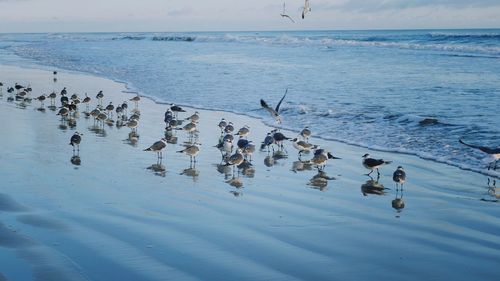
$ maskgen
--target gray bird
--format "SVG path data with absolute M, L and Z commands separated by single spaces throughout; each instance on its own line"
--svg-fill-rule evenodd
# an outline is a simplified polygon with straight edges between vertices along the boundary
M 308 142 L 308 141 L 311 136 L 311 133 L 312 135 L 310 128 L 306 126 L 300 133 L 300 135 L 304 140 L 304 141 Z
M 158 156 L 158 159 L 162 159 L 162 150 L 166 147 L 167 143 L 167 139 L 163 138 L 153 144 L 149 147 L 143 150 L 145 151 L 149 151 L 156 152 Z
M 274 109 L 267 104 L 263 99 L 260 100 L 261 106 L 268 111 L 273 118 L 279 123 L 281 123 L 281 118 L 279 112 L 281 103 L 282 103 L 287 94 L 288 90 L 287 88 L 285 92 L 285 93 L 277 105 Z
M 492 167 L 494 171 L 495 170 L 497 169 L 497 164 L 500 158 L 500 147 L 495 148 L 491 148 L 483 146 L 479 146 L 465 143 L 461 140 L 459 140 L 460 143 L 467 146 L 472 148 L 477 149 L 487 154 L 489 159 L 486 160 L 489 161 L 488 168 L 489 171 Z
M 342 159 L 332 155 L 332 154 L 324 149 L 317 149 L 314 153 L 313 159 L 309 160 L 309 164 L 313 164 L 317 167 L 318 171 L 323 171 L 326 165 L 326 164 L 329 159 Z
M 84 135 L 77 132 L 75 132 L 70 139 L 70 141 L 69 145 L 72 145 L 73 147 L 73 151 L 75 151 L 75 146 L 79 152 L 79 146 L 81 142 L 81 136 Z
M 192 162 L 196 162 L 196 157 L 200 151 L 199 145 L 200 144 L 196 143 L 195 144 L 188 146 L 184 149 L 176 152 L 180 153 L 184 153 L 189 156 L 190 156 L 190 161 Z
M 402 189 L 404 182 L 405 184 L 406 178 L 406 174 L 402 166 L 398 166 L 396 171 L 393 174 L 393 180 L 396 184 L 396 186 L 397 188 L 399 184 L 400 185 Z

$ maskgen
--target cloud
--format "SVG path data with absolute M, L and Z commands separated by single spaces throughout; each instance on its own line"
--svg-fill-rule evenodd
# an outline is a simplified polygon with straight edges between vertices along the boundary
M 349 11 L 368 12 L 391 10 L 400 10 L 416 8 L 433 7 L 443 7 L 453 9 L 455 9 L 485 7 L 493 7 L 497 6 L 500 7 L 500 2 L 497 0 L 477 0 L 473 1 L 467 0 L 403 0 L 405 1 L 397 0 L 346 0 L 344 1 L 335 1 L 338 2 L 333 4 L 330 2 L 319 2 L 315 4 L 316 9 L 337 10 Z

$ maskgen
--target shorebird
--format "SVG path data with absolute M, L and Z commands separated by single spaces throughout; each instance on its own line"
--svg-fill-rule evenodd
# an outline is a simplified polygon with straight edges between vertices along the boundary
M 135 108 L 137 111 L 138 107 L 138 103 L 140 100 L 141 99 L 139 93 L 136 93 L 136 96 L 128 100 L 134 102 Z
M 312 135 L 310 128 L 306 126 L 300 133 L 299 135 L 304 139 L 304 141 L 308 142 L 308 141 L 311 136 L 311 133 Z
M 126 117 L 127 113 L 128 105 L 126 101 L 124 101 L 121 106 L 124 112 L 124 113 Z
M 55 99 L 57 96 L 58 95 L 54 92 L 50 93 L 48 97 L 51 99 L 51 106 L 55 106 Z
M 295 21 L 287 14 L 286 13 L 286 7 L 285 2 L 283 2 L 283 6 L 282 13 L 279 15 L 284 18 L 285 18 L 285 17 L 289 19 L 291 22 L 295 23 Z
M 225 166 L 233 166 L 233 174 L 234 172 L 235 166 L 238 166 L 243 163 L 244 159 L 244 157 L 241 149 L 237 149 L 235 153 L 236 154 L 231 155 L 227 160 Z
M 4 86 L 2 82 L 0 82 L 0 95 L 2 95 L 3 87 Z
M 94 119 L 94 126 L 96 121 L 96 120 L 100 113 L 101 113 L 99 109 L 97 108 L 93 110 L 90 113 L 90 114 Z
M 111 115 L 111 118 L 113 113 L 114 108 L 114 104 L 113 106 L 111 101 L 108 106 L 107 105 L 105 109 L 108 111 L 108 117 L 109 119 Z
M 61 108 L 57 114 L 58 115 L 60 115 L 62 119 L 60 120 L 66 120 L 66 116 L 68 116 L 69 112 L 69 111 L 66 107 L 62 107 L 64 108 Z
M 144 149 L 144 151 L 152 151 L 157 153 L 158 157 L 158 159 L 162 159 L 162 150 L 166 147 L 167 143 L 167 139 L 163 138 L 153 144 L 148 148 Z
M 467 146 L 472 148 L 477 149 L 487 154 L 488 154 L 488 156 L 485 160 L 489 161 L 488 168 L 489 171 L 492 167 L 494 171 L 495 170 L 497 169 L 497 164 L 500 158 L 500 147 L 495 148 L 491 148 L 483 146 L 479 146 L 465 143 L 461 140 L 459 140 L 460 143 Z
M 187 118 L 186 119 L 186 120 L 190 120 L 191 122 L 198 123 L 200 119 L 200 117 L 198 111 L 195 111 L 195 113 L 189 117 Z
M 276 129 L 272 131 L 272 134 L 276 144 L 277 144 L 279 148 L 283 150 L 284 149 L 283 142 L 284 140 L 288 140 L 291 139 L 287 137 Z
M 175 120 L 174 119 L 173 113 L 170 109 L 166 109 L 168 110 L 165 112 L 164 118 L 164 122 L 165 122 L 167 126 L 170 126 L 171 121 Z
M 303 152 L 309 152 L 314 149 L 317 149 L 317 145 L 314 145 L 301 140 L 299 140 L 296 138 L 295 138 L 291 140 L 293 143 L 294 148 L 296 148 L 299 152 L 299 161 L 301 156 Z
M 306 14 L 309 12 L 311 12 L 310 3 L 309 5 L 309 0 L 305 0 L 305 1 L 302 12 L 302 19 L 304 19 Z
M 227 134 L 231 134 L 234 130 L 234 127 L 232 122 L 229 122 L 224 128 L 224 132 Z
M 73 152 L 75 152 L 75 146 L 77 147 L 77 151 L 79 151 L 79 146 L 81 142 L 81 136 L 84 135 L 77 132 L 75 132 L 70 139 L 70 141 L 69 145 L 72 145 L 73 147 Z
M 181 129 L 183 130 L 187 132 L 187 133 L 191 135 L 195 133 L 197 129 L 196 124 L 192 122 L 191 122 L 187 124 Z
M 406 178 L 406 174 L 402 166 L 398 166 L 396 171 L 393 174 L 393 180 L 396 184 L 396 187 L 398 187 L 398 184 L 402 188 L 404 183 L 405 183 Z
M 46 96 L 44 95 L 40 95 L 40 96 L 36 98 L 39 102 L 40 100 L 40 108 L 44 108 L 44 101 L 46 100 Z
M 279 123 L 281 123 L 281 118 L 279 114 L 280 105 L 286 96 L 288 91 L 288 89 L 286 89 L 285 93 L 277 105 L 274 109 L 267 104 L 263 99 L 260 100 L 261 106 L 268 111 L 273 118 Z
M 268 154 L 270 151 L 269 147 L 273 145 L 275 142 L 275 140 L 272 134 L 273 133 L 267 133 L 267 135 L 262 143 L 261 149 L 264 149 L 264 147 L 267 147 Z M 273 150 L 274 152 L 274 147 Z
M 25 88 L 25 87 L 16 83 L 15 84 L 14 88 L 17 90 L 18 94 L 20 90 Z
M 254 144 L 250 141 L 242 150 L 242 152 L 244 156 L 244 158 L 249 160 L 251 163 L 252 159 L 252 156 L 255 151 L 256 148 Z
M 251 142 L 245 139 L 240 137 L 237 143 L 238 148 L 242 149 L 248 145 Z
M 138 121 L 134 119 L 131 120 L 126 123 L 126 126 L 131 129 L 132 133 L 137 133 Z
M 369 157 L 370 155 L 368 154 L 366 154 L 362 156 L 363 158 L 362 164 L 366 169 L 370 170 L 370 173 L 366 174 L 369 175 L 376 169 L 377 171 L 377 175 L 380 176 L 379 169 L 380 166 L 392 163 L 392 161 L 386 161 L 382 159 L 374 159 Z
M 200 150 L 199 145 L 201 144 L 196 143 L 188 146 L 184 149 L 176 152 L 180 153 L 184 153 L 189 156 L 190 156 L 190 161 L 192 162 L 196 162 L 196 157 L 198 154 Z
M 61 94 L 62 95 L 67 95 L 67 91 L 65 86 L 62 91 L 61 89 L 60 95 Z
M 323 171 L 325 167 L 328 160 L 331 159 L 342 159 L 332 155 L 332 154 L 324 149 L 319 149 L 315 150 L 314 155 L 312 159 L 308 161 L 309 164 L 313 164 L 317 167 L 318 171 Z
M 83 103 L 86 105 L 86 111 L 90 110 L 89 109 L 89 105 L 91 101 L 91 98 L 87 95 L 89 94 L 85 93 L 85 97 L 82 102 Z
M 239 129 L 237 133 L 234 134 L 240 137 L 245 137 L 245 138 L 249 135 L 250 131 L 249 129 L 250 129 L 246 124 L 245 126 Z
M 227 121 L 223 118 L 222 118 L 218 125 L 219 129 L 220 127 L 221 133 L 222 135 L 224 132 L 224 130 L 227 125 Z
M 61 93 L 60 101 L 61 103 L 64 107 L 64 105 L 69 103 L 69 100 L 65 93 L 64 94 L 62 90 Z
M 179 106 L 176 105 L 172 103 L 171 104 L 170 110 L 175 113 L 176 118 L 178 117 L 178 113 L 181 112 L 185 112 L 185 110 Z
M 217 145 L 215 146 L 221 153 L 222 157 L 223 157 L 231 153 L 232 153 L 233 146 L 232 141 L 231 139 L 221 139 Z
M 101 90 L 97 93 L 96 98 L 98 101 L 98 105 L 101 106 L 102 106 L 102 100 L 104 96 L 103 91 Z

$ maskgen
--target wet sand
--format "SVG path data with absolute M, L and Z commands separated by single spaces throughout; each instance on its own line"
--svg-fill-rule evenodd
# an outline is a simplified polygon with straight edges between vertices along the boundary
M 251 132 L 248 138 L 258 146 L 270 129 L 260 120 L 224 112 L 200 110 L 199 141 L 202 145 L 194 168 L 185 154 L 176 153 L 189 136 L 183 131 L 176 132 L 178 144 L 168 144 L 159 172 L 155 153 L 142 151 L 164 135 L 163 115 L 167 107 L 142 97 L 140 104 L 139 139 L 134 145 L 127 139 L 130 129 L 105 126 L 104 132 L 95 130 L 93 119 L 78 118 L 75 129 L 63 124 L 52 110 L 38 111 L 39 103 L 34 100 L 24 107 L 18 102 L 7 102 L 8 95 L 4 86 L 0 107 L 2 137 L 0 141 L 0 280 L 126 280 L 449 280 L 497 280 L 500 255 L 500 222 L 492 178 L 472 172 L 406 155 L 373 151 L 349 145 L 312 138 L 311 142 L 329 150 L 342 159 L 330 161 L 322 174 L 297 164 L 297 151 L 287 142 L 288 158 L 276 159 L 270 168 L 267 151 L 254 152 L 252 166 L 233 175 L 232 168 L 221 166 L 220 152 L 215 148 L 220 134 L 217 125 L 222 117 L 234 123 L 236 129 L 248 124 Z M 31 84 L 34 97 L 67 87 L 69 94 L 88 92 L 95 107 L 95 95 L 101 89 L 105 95 L 103 104 L 119 104 L 135 95 L 124 92 L 123 84 L 92 76 L 59 72 L 57 84 L 52 82 L 52 72 L 0 66 L 0 80 L 6 84 Z M 391 165 L 382 167 L 379 182 L 371 181 L 361 163 L 361 156 L 366 153 L 392 161 Z M 397 210 L 401 197 L 392 180 L 392 174 L 398 165 L 404 166 L 409 177 L 402 196 L 404 208 Z M 69 139 L 75 130 L 84 134 L 79 154 L 81 163 L 74 165 L 71 161 L 73 154 Z M 185 118 L 194 113 L 195 109 L 186 108 Z M 290 138 L 298 133 L 283 131 Z

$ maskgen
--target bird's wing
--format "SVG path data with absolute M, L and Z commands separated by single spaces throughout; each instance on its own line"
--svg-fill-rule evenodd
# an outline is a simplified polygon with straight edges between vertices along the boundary
M 279 109 L 282 102 L 286 96 L 288 91 L 288 89 L 286 89 L 285 93 L 277 105 L 275 109 L 276 112 L 279 113 Z
M 269 109 L 270 108 L 266 102 L 262 99 L 260 101 L 261 106 L 266 109 Z
M 290 16 L 285 14 L 285 15 L 282 16 L 289 18 L 294 24 L 295 22 Z
M 384 164 L 384 160 L 380 159 L 377 159 L 369 158 L 365 160 L 365 164 L 370 167 L 380 166 L 380 165 Z
M 283 10 L 282 14 L 285 14 L 285 2 L 283 2 L 283 9 L 282 12 Z
M 478 149 L 488 154 L 496 154 L 500 153 L 500 148 L 497 148 L 495 149 L 483 146 L 480 146 L 469 144 L 466 143 L 461 140 L 458 141 L 463 144 L 472 148 Z

